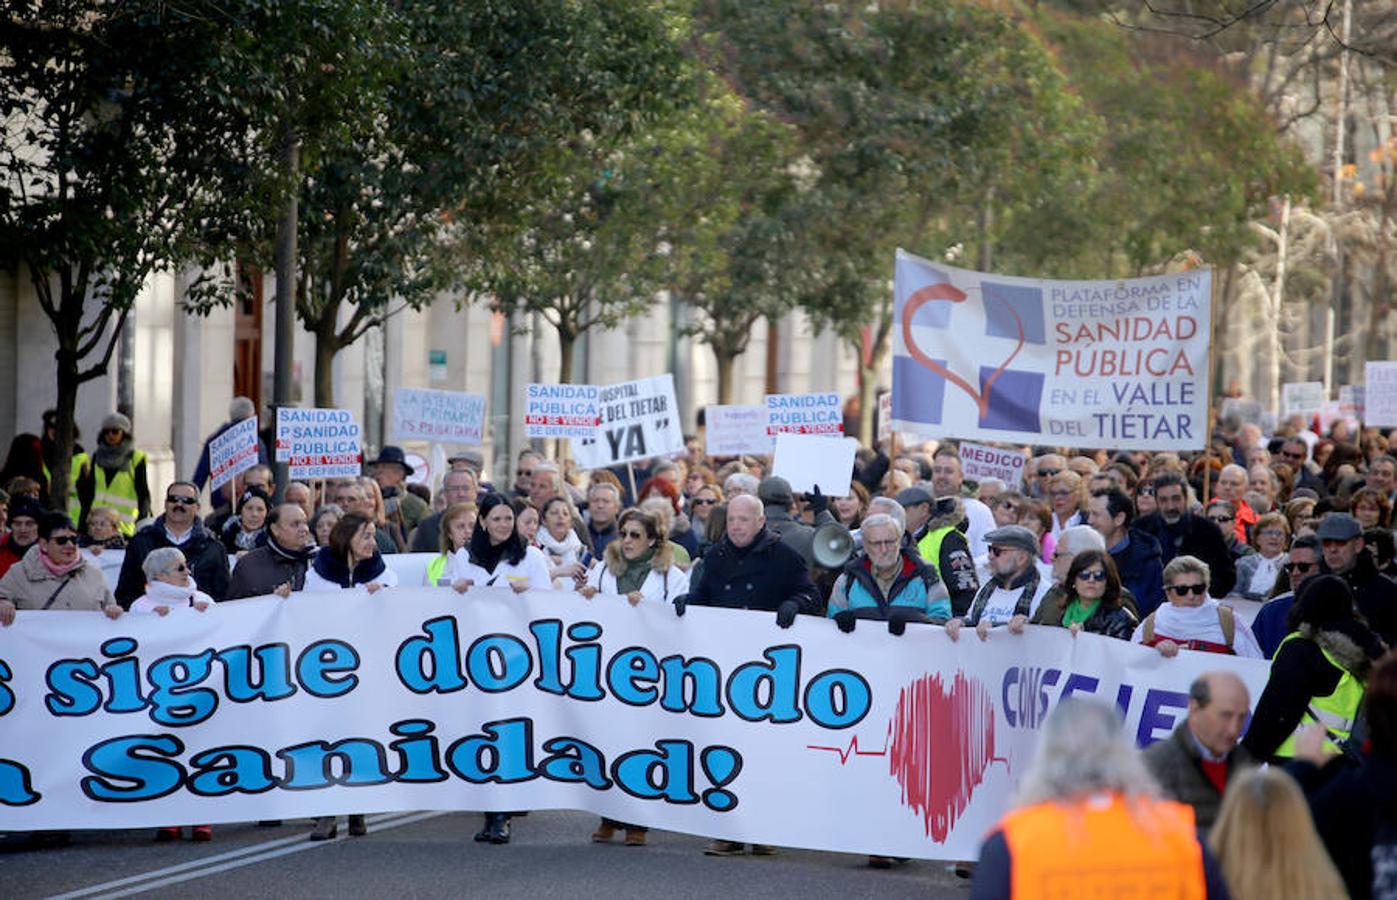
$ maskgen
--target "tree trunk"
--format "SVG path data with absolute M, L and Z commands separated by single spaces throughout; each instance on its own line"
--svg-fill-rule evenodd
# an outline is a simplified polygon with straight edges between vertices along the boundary
M 714 344 L 712 348 L 717 362 L 718 378 L 718 403 L 726 405 L 732 402 L 736 355 L 725 350 Z
M 1369 317 L 1365 351 L 1365 361 L 1385 360 L 1387 348 L 1387 339 L 1383 332 L 1383 324 L 1390 307 L 1387 296 L 1389 289 L 1388 264 L 1390 249 L 1389 233 L 1396 190 L 1389 185 L 1382 203 L 1377 232 L 1377 249 L 1374 270 L 1374 280 L 1368 309 Z M 1357 380 L 1352 373 L 1349 381 Z
M 558 329 L 560 365 L 558 384 L 571 384 L 573 365 L 577 335 Z
M 1268 376 L 1269 384 L 1269 408 L 1280 414 L 1281 367 L 1283 352 L 1281 325 L 1288 258 L 1288 230 L 1291 207 L 1290 196 L 1286 195 L 1283 200 L 1281 219 L 1278 230 L 1276 272 L 1269 302 L 1270 355 Z
M 874 430 L 874 417 L 876 406 L 876 387 L 877 369 L 872 365 L 864 365 L 861 362 L 859 372 L 859 420 L 857 437 L 862 446 L 874 446 L 875 435 Z
M 78 390 L 80 386 L 78 360 L 73 349 L 65 345 L 70 343 L 60 336 L 60 348 L 55 354 L 57 365 L 57 456 L 50 474 L 49 495 L 49 507 L 56 510 L 66 511 L 68 507 L 68 497 L 72 481 L 71 465 L 75 440 L 75 412 Z M 101 435 L 93 435 L 93 440 L 99 439 Z
M 314 395 L 316 408 L 331 408 L 335 406 L 333 379 L 333 361 L 340 348 L 332 327 L 328 333 L 323 330 L 316 330 L 315 351 L 315 384 Z

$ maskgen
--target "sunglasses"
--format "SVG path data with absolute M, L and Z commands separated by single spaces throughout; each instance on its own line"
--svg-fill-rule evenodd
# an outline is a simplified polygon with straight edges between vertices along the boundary
M 1297 562 L 1286 562 L 1283 567 L 1289 572 L 1302 572 L 1311 570 L 1317 568 L 1317 563 Z
M 194 498 L 181 496 L 166 496 L 166 504 L 171 503 L 179 505 L 194 506 L 198 504 L 198 498 Z
M 1194 584 L 1190 585 L 1169 585 L 1166 590 L 1181 596 L 1185 596 L 1190 594 L 1197 595 L 1203 595 L 1207 588 L 1201 584 Z
M 1234 521 L 1234 517 L 1228 516 L 1207 516 L 1208 519 L 1216 523 L 1228 523 Z
M 65 546 L 77 543 L 78 539 L 75 535 L 62 535 L 60 536 L 53 536 L 48 539 L 50 543 L 60 546 Z
M 165 574 L 185 573 L 189 571 L 187 564 L 180 564 L 180 565 L 166 571 Z
M 1095 582 L 1104 582 L 1106 579 L 1106 574 L 1103 570 L 1085 571 L 1076 576 L 1080 580 Z
M 515 472 L 518 477 L 531 477 L 532 473 L 532 469 L 520 469 Z
M 1059 469 L 1040 469 L 1037 473 L 1037 477 L 1042 478 L 1050 478 L 1058 475 L 1062 471 Z
M 1137 496 L 1154 496 L 1155 492 L 1153 487 L 1147 487 L 1141 487 L 1137 489 Z
M 646 538 L 646 534 L 641 531 L 635 531 L 628 530 L 620 532 L 620 536 L 623 538 L 627 538 L 639 540 L 643 540 Z
M 691 506 L 711 506 L 717 503 L 716 499 L 699 498 L 695 498 L 690 501 Z
M 998 556 L 1021 548 L 1002 546 L 989 546 L 988 551 L 989 555 L 994 556 Z

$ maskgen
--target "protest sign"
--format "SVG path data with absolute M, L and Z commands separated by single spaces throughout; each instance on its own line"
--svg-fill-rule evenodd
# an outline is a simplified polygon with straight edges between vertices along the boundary
M 215 491 L 231 480 L 238 474 L 258 464 L 258 421 L 255 416 L 238 422 L 210 441 L 208 450 L 211 490 Z
M 1086 282 L 1040 280 L 983 274 L 949 267 L 898 251 L 895 272 L 895 319 L 893 371 L 893 428 L 928 435 L 1016 443 L 1069 444 L 1143 450 L 1201 450 L 1207 437 L 1211 270 L 1204 269 L 1131 280 Z
M 827 619 L 801 616 L 790 629 L 778 629 L 769 614 L 693 607 L 679 620 L 667 604 L 630 605 L 618 597 L 476 588 L 463 597 L 448 588 L 394 588 L 375 595 L 353 592 L 256 599 L 109 621 L 97 612 L 24 611 L 0 635 L 0 799 L 7 831 L 143 827 L 406 810 L 575 808 L 642 825 L 724 839 L 845 852 L 940 859 L 972 859 L 1031 763 L 1046 714 L 1066 696 L 1089 696 L 1120 708 L 1127 731 L 1140 745 L 1163 739 L 1187 714 L 1189 683 L 1205 670 L 1238 672 L 1256 699 L 1267 681 L 1267 662 L 1188 651 L 1164 660 L 1157 651 L 1092 634 L 1029 625 L 1023 636 L 996 629 L 987 640 L 950 641 L 938 626 L 912 624 L 899 639 L 876 627 L 842 635 Z
M 1236 397 L 1228 397 L 1223 399 L 1219 411 L 1219 420 L 1224 423 L 1230 423 L 1234 425 L 1249 423 L 1260 425 L 1263 417 L 1263 410 L 1259 401 Z
M 812 492 L 817 485 L 827 497 L 843 497 L 849 492 L 855 454 L 858 448 L 858 439 L 832 436 L 781 433 L 776 436 L 772 470 L 772 474 L 786 479 L 794 492 Z
M 287 407 L 278 407 L 276 410 L 274 440 L 274 462 L 286 462 L 290 455 L 290 441 L 291 413 L 296 412 L 295 408 Z
M 1318 413 L 1327 399 L 1323 383 L 1319 382 L 1304 382 L 1282 384 L 1282 416 L 1302 415 L 1308 417 Z
M 596 385 L 576 384 L 549 384 L 529 383 L 526 388 L 525 421 L 527 438 L 593 438 L 600 423 L 599 389 Z
M 279 455 L 284 441 L 290 479 L 301 480 L 352 477 L 362 474 L 361 429 L 350 411 L 343 409 L 314 408 L 310 409 L 280 408 L 278 412 L 277 439 Z
M 1365 417 L 1365 389 L 1363 385 L 1343 385 L 1339 387 L 1338 398 L 1338 415 L 1354 422 L 1362 422 Z
M 892 399 L 891 392 L 885 392 L 878 397 L 878 421 L 876 438 L 880 442 L 885 442 L 890 440 L 892 436 Z
M 979 482 L 987 478 L 996 478 L 1004 482 L 1006 489 L 1017 490 L 1022 486 L 1025 458 L 1023 452 L 1017 449 L 1005 449 L 964 442 L 958 446 L 963 478 Z
M 1365 364 L 1364 404 L 1365 408 L 1364 423 L 1370 427 L 1386 428 L 1397 427 L 1397 362 L 1389 361 L 1370 362 Z
M 833 392 L 822 393 L 766 395 L 765 402 L 767 413 L 767 434 L 774 435 L 784 433 L 825 435 L 839 435 L 843 433 L 843 415 L 840 394 Z
M 483 441 L 486 402 L 484 396 L 465 392 L 400 387 L 395 392 L 389 439 L 393 441 L 426 441 L 453 444 L 480 445 Z
M 592 437 L 572 439 L 572 448 L 579 467 L 586 469 L 600 468 L 651 457 L 684 452 L 683 432 L 671 373 L 607 386 L 599 390 L 598 400 L 601 416 L 600 424 Z
M 745 454 L 770 455 L 774 448 L 774 440 L 767 432 L 767 413 L 764 406 L 750 405 L 710 405 L 705 408 L 705 445 L 707 454 L 711 456 L 736 456 Z

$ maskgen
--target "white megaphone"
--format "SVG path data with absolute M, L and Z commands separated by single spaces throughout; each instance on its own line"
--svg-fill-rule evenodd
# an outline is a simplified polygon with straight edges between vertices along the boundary
M 839 523 L 829 523 L 816 529 L 813 536 L 812 555 L 814 563 L 823 568 L 836 570 L 842 568 L 852 555 L 854 550 L 854 542 L 851 532 Z

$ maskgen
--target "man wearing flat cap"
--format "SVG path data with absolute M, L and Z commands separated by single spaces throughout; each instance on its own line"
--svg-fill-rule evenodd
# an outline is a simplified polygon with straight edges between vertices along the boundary
M 913 486 L 900 492 L 896 498 L 906 511 L 907 533 L 911 535 L 917 554 L 933 567 L 949 593 L 953 615 L 963 616 L 968 612 L 979 588 L 973 557 L 963 529 L 968 521 L 960 497 L 950 496 L 934 499 L 923 487 Z
M 794 517 L 792 511 L 795 505 L 795 498 L 788 479 L 778 476 L 768 476 L 759 483 L 757 495 L 762 504 L 767 527 L 777 534 L 782 541 L 797 551 L 806 562 L 807 569 L 814 569 L 813 548 L 815 528 L 835 521 L 828 510 L 828 499 L 821 494 L 816 501 L 814 527 L 805 524 Z
M 414 470 L 407 462 L 403 448 L 385 444 L 377 458 L 370 463 L 372 475 L 381 488 L 387 517 L 400 525 L 402 535 L 407 536 L 432 512 L 425 501 L 405 489 L 404 484 L 407 477 L 413 474 Z
M 1358 611 L 1372 629 L 1391 647 L 1397 636 L 1397 584 L 1380 573 L 1371 554 L 1364 552 L 1363 528 L 1357 519 L 1346 513 L 1329 513 L 1320 521 L 1317 532 L 1322 549 L 1321 573 L 1338 575 L 1348 584 L 1353 593 Z
M 1042 578 L 1035 563 L 1039 550 L 1037 538 L 1032 531 L 1020 525 L 1007 525 L 989 532 L 986 536 L 989 553 L 990 580 L 981 587 L 964 619 L 953 619 L 945 625 L 947 633 L 955 641 L 963 624 L 974 626 L 979 637 L 984 641 L 992 627 L 1007 625 L 1011 632 L 1018 634 L 1041 603 L 1050 586 L 1047 580 Z

